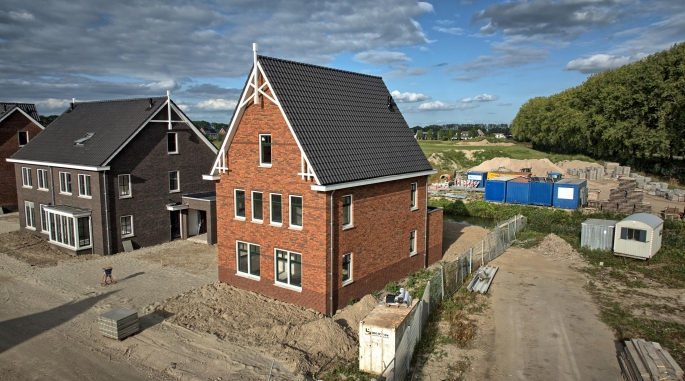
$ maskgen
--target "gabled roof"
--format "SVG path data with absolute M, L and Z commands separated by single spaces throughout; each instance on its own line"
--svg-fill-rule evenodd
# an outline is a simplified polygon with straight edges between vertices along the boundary
M 97 167 L 106 166 L 113 156 L 155 115 L 167 104 L 167 97 L 146 98 L 75 103 L 73 109 L 70 107 L 45 130 L 12 156 L 11 161 L 20 160 Z M 172 101 L 171 105 L 173 110 L 195 129 L 197 134 L 216 152 L 213 146 L 188 120 Z M 90 133 L 92 136 L 83 141 Z M 83 140 L 82 144 L 75 143 Z
M 258 56 L 258 61 L 295 134 L 321 185 L 328 185 L 433 170 L 398 108 L 393 102 L 390 94 L 381 77 L 367 75 L 262 56 Z
M 9 113 L 14 110 L 15 107 L 22 110 L 31 117 L 35 121 L 40 122 L 39 114 L 36 109 L 35 104 L 22 103 L 4 102 L 0 102 L 0 118 L 2 118 L 5 114 Z
M 220 132 L 220 130 L 215 128 L 204 128 L 203 130 L 205 134 L 219 134 Z

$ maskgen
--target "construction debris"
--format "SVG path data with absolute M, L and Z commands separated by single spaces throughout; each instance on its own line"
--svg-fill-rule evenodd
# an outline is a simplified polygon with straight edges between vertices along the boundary
M 469 291 L 474 292 L 474 291 L 483 294 L 487 293 L 494 277 L 499 267 L 487 265 L 486 266 L 482 266 L 477 270 L 467 288 Z
M 624 379 L 628 381 L 683 381 L 684 374 L 682 369 L 675 361 L 668 352 L 661 347 L 659 343 L 655 342 L 650 342 L 643 339 L 631 339 L 625 341 L 625 348 L 618 356 L 619 362 Z

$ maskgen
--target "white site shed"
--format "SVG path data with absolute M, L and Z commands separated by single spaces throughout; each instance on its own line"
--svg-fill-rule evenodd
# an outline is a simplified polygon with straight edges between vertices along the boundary
M 663 228 L 663 220 L 654 215 L 646 213 L 638 213 L 627 217 L 617 223 L 615 227 L 614 246 L 614 254 L 639 259 L 649 260 L 661 247 Z

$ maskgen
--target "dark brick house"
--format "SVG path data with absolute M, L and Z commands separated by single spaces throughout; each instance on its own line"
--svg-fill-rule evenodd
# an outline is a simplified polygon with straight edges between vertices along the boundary
M 441 259 L 442 255 L 442 209 L 430 210 L 427 206 L 427 176 L 434 173 L 381 78 L 261 56 L 255 54 L 254 65 L 212 170 L 204 179 L 216 181 L 218 232 L 218 261 L 220 281 L 328 314 L 356 299 Z
M 55 247 L 71 253 L 95 253 L 107 255 L 123 251 L 129 242 L 133 248 L 154 245 L 206 231 L 214 232 L 209 205 L 213 205 L 214 184 L 202 180 L 202 173 L 214 160 L 217 150 L 168 97 L 74 103 L 41 134 L 8 160 L 15 165 L 21 229 L 45 238 Z
M 44 128 L 39 121 L 39 117 L 34 104 L 0 102 L 0 208 L 10 211 L 17 211 L 18 207 L 14 165 L 5 161 L 39 134 Z

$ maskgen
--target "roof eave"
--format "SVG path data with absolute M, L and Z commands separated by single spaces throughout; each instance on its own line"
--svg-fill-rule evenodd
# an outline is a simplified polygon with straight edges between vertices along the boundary
M 66 163 L 52 162 L 20 159 L 8 158 L 7 157 L 6 161 L 11 163 L 32 165 L 54 167 L 66 168 L 73 169 L 91 171 L 106 171 L 110 170 L 110 166 L 93 166 L 73 164 Z
M 414 177 L 429 176 L 438 172 L 435 170 L 426 170 L 428 171 L 413 172 L 395 175 L 385 176 L 368 179 L 354 181 L 327 185 L 312 185 L 310 190 L 317 191 L 323 191 L 323 192 L 355 187 L 374 184 L 405 179 Z

